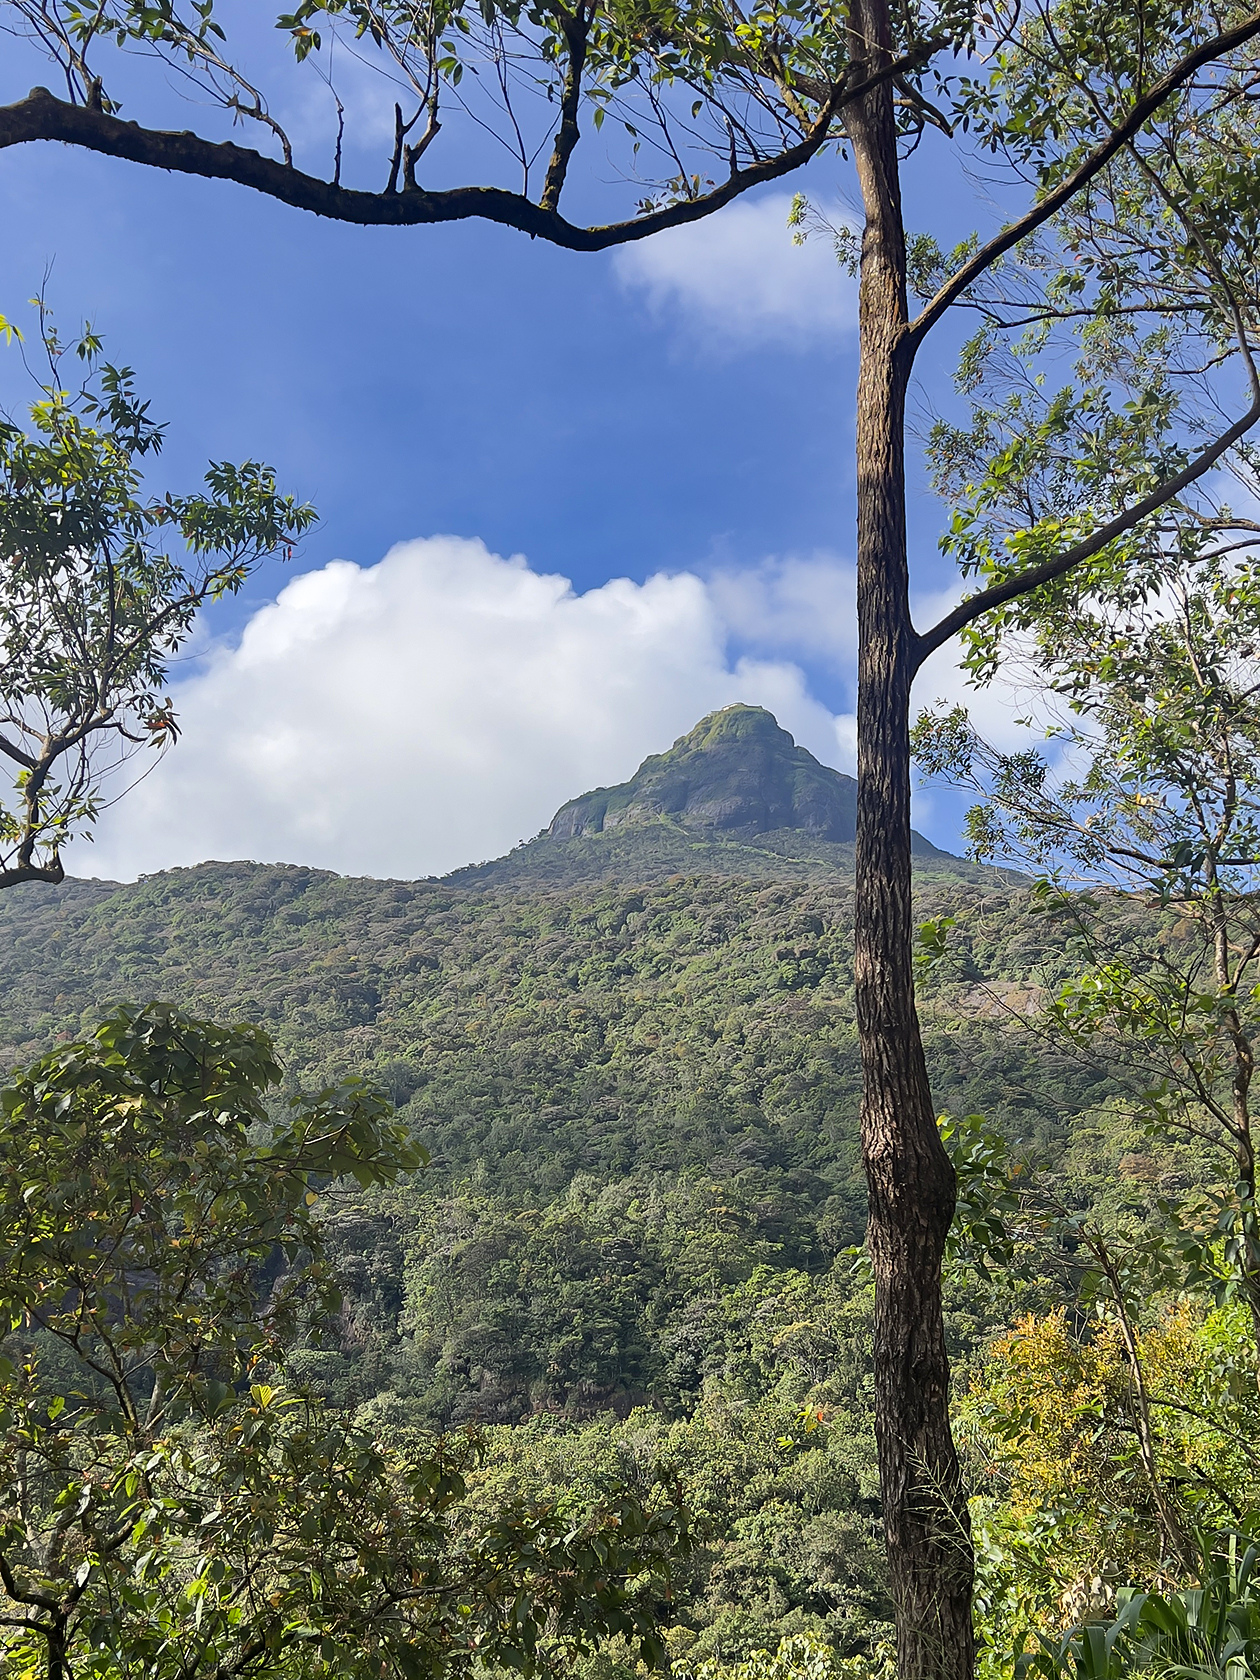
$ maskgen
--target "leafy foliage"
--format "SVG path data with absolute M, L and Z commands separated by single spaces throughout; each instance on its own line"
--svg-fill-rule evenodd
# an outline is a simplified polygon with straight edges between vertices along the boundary
M 869 1287 L 844 1249 L 862 1235 L 853 1146 L 857 1068 L 851 1028 L 847 878 L 745 882 L 720 875 L 538 889 L 344 881 L 309 870 L 211 864 L 119 888 L 85 882 L 6 895 L 7 1009 L 14 1039 L 54 1033 L 112 990 L 163 990 L 203 1009 L 263 1018 L 293 1057 L 285 1090 L 350 1061 L 388 1085 L 435 1160 L 424 1175 L 314 1203 L 326 1283 L 339 1282 L 342 1304 L 319 1337 L 301 1331 L 285 1350 L 283 1385 L 263 1366 L 253 1375 L 283 1397 L 273 1422 L 307 1440 L 308 1418 L 392 1449 L 442 1428 L 480 1432 L 477 1447 L 452 1441 L 450 1466 L 466 1490 L 441 1520 L 474 1539 L 516 1493 L 572 1530 L 614 1508 L 618 1486 L 690 1512 L 690 1553 L 673 1560 L 665 1637 L 675 1662 L 732 1664 L 800 1635 L 821 1641 L 835 1662 L 871 1662 L 888 1630 L 871 1433 Z M 938 954 L 922 975 L 926 1038 L 939 1091 L 959 1114 L 993 1113 L 1014 1141 L 1001 1145 L 994 1121 L 954 1123 L 969 1215 L 956 1264 L 982 1259 L 1013 1226 L 1012 1262 L 957 1273 L 949 1288 L 949 1331 L 965 1370 L 1017 1312 L 1051 1313 L 1084 1269 L 1054 1265 L 1020 1199 L 1043 1175 L 1013 1170 L 1027 1159 L 1049 1166 L 1049 1187 L 1084 1218 L 1137 1238 L 1158 1224 L 1160 1199 L 1203 1184 L 1205 1165 L 1141 1129 L 1118 1101 L 1134 1088 L 1122 1056 L 1109 1065 L 1097 1042 L 1051 1050 L 1033 1030 L 1037 1011 L 1082 967 L 1079 924 L 1018 883 L 924 877 L 919 912 L 939 929 Z M 1149 946 L 1174 910 L 1103 900 L 1116 935 Z M 1118 1522 L 1126 1496 L 1147 1514 L 1121 1393 L 1111 1442 L 1130 1456 L 1110 1482 Z M 628 1674 L 632 1658 L 615 1640 L 590 1659 L 590 1674 Z M 1076 1569 L 1066 1548 L 1047 1569 Z
M 726 1330 L 754 1309 L 722 1304 L 761 1267 L 819 1276 L 863 1233 L 864 1199 L 856 1159 L 857 1056 L 851 1016 L 848 881 L 769 883 L 691 876 L 632 889 L 600 884 L 533 893 L 475 892 L 441 883 L 354 883 L 308 870 L 217 864 L 116 888 L 71 882 L 56 893 L 27 888 L 0 905 L 0 1007 L 23 1054 L 91 1012 L 94 998 L 159 992 L 200 1010 L 259 1019 L 278 1036 L 294 1074 L 323 1081 L 347 1063 L 385 1083 L 434 1160 L 423 1182 L 338 1209 L 329 1237 L 348 1282 L 349 1390 L 359 1400 L 388 1380 L 427 1400 L 429 1418 L 513 1418 L 535 1406 L 632 1405 L 646 1394 L 683 1406 L 724 1363 Z M 1118 1087 L 1091 1057 L 1049 1056 L 1009 1008 L 1073 972 L 1063 931 L 1007 884 L 925 883 L 923 912 L 952 906 L 965 973 L 925 980 L 926 1038 L 941 1101 L 959 1113 L 987 1111 L 1000 1126 L 1058 1156 L 1068 1121 Z
M 608 1412 L 580 1426 L 545 1413 L 511 1428 L 488 1429 L 485 1467 L 472 1480 L 472 1499 L 498 1500 L 504 1488 L 518 1487 L 534 1498 L 562 1497 L 575 1512 L 595 1508 L 610 1484 L 625 1483 L 645 1495 L 660 1474 L 677 1478 L 696 1526 L 695 1549 L 676 1567 L 667 1640 L 674 1664 L 738 1661 L 753 1649 L 799 1635 L 834 1654 L 867 1650 L 887 1638 L 890 1609 L 876 1524 L 878 1507 L 873 1448 L 868 1417 L 792 1403 L 786 1381 L 777 1396 L 717 1385 L 689 1415 L 668 1420 L 656 1408 L 636 1408 L 620 1421 Z
M 1198 1586 L 1165 1593 L 1124 1593 L 1119 1614 L 1109 1626 L 1096 1624 L 1073 1630 L 1057 1643 L 1042 1639 L 1039 1649 L 1021 1658 L 1018 1671 L 1048 1677 L 1069 1674 L 1080 1680 L 1105 1680 L 1133 1673 L 1165 1673 L 1189 1680 L 1248 1680 L 1260 1665 L 1260 1610 L 1254 1582 L 1257 1555 L 1250 1529 L 1202 1536 Z
M 294 1056 L 286 1090 L 347 1060 L 388 1083 L 435 1162 L 420 1178 L 321 1199 L 314 1207 L 326 1284 L 337 1278 L 344 1299 L 324 1334 L 288 1345 L 279 1428 L 307 1431 L 307 1415 L 393 1445 L 443 1427 L 482 1429 L 481 1457 L 454 1461 L 483 1521 L 515 1486 L 571 1524 L 592 1522 L 620 1484 L 650 1503 L 655 1475 L 674 1476 L 701 1532 L 672 1570 L 669 1650 L 728 1662 L 806 1630 L 840 1655 L 873 1649 L 888 1633 L 870 1421 L 869 1296 L 842 1248 L 862 1233 L 853 1147 L 857 1061 L 849 1022 L 848 883 L 690 877 L 631 889 L 601 883 L 526 895 L 426 883 L 349 882 L 305 870 L 210 865 L 118 889 L 83 882 L 7 895 L 8 1013 L 22 1036 L 74 1022 L 100 993 L 162 989 L 202 1008 L 264 1018 Z M 1004 1021 L 977 1013 L 974 983 L 935 980 L 938 1017 L 928 1036 L 943 1086 L 976 1107 L 1004 1094 L 1010 1115 L 1036 1113 L 1017 1095 L 1019 1055 Z M 927 884 L 924 911 L 952 906 L 976 975 L 1059 975 L 1066 959 L 1036 918 L 1014 913 L 1010 887 L 954 881 Z M 1004 1319 L 963 1289 L 950 1316 L 959 1348 L 972 1347 Z M 1028 1052 L 1026 1086 L 1051 1094 Z M 252 1379 L 282 1389 L 265 1366 Z
M 1205 1314 L 1184 1303 L 1167 1305 L 1151 1315 L 1136 1339 L 1155 1444 L 1156 1489 L 1142 1454 L 1131 1359 L 1118 1318 L 1070 1323 L 1065 1309 L 1026 1319 L 994 1343 L 962 1411 L 988 1453 L 984 1487 L 1002 1487 L 1001 1531 L 1015 1548 L 1011 1566 L 1020 1571 L 1029 1597 L 1045 1615 L 1057 1599 L 1070 1618 L 1089 1609 L 1091 1590 L 1105 1595 L 1129 1581 L 1173 1577 L 1192 1560 L 1169 1554 L 1158 1498 L 1172 1492 L 1184 1531 L 1214 1531 L 1255 1505 L 1259 1491 L 1248 1445 L 1256 1427 L 1257 1402 L 1245 1316 L 1230 1311 Z M 1036 1554 L 1053 1537 L 1052 1569 Z
M 689 1544 L 687 1517 L 667 1496 L 644 1500 L 623 1488 L 579 1521 L 511 1499 L 482 1521 L 468 1519 L 466 1475 L 479 1454 L 475 1439 L 450 1443 L 412 1435 L 389 1442 L 283 1384 L 284 1355 L 301 1325 L 316 1336 L 337 1300 L 315 1209 L 337 1174 L 382 1183 L 421 1161 L 379 1094 L 357 1081 L 290 1104 L 290 1118 L 271 1126 L 263 1099 L 280 1077 L 269 1040 L 256 1028 L 218 1028 L 157 1005 L 108 1018 L 91 1040 L 63 1047 L 18 1076 L 3 1095 L 2 1300 L 9 1328 L 0 1375 L 0 1659 L 6 1673 L 181 1676 L 193 1674 L 432 1675 L 491 1661 L 531 1674 L 557 1649 L 581 1649 L 608 1633 L 635 1640 L 649 1661 L 660 1657 L 655 1595 Z
M 891 1672 L 893 1651 L 891 1645 L 881 1647 L 877 1661 L 862 1659 L 837 1659 L 833 1650 L 808 1634 L 785 1636 L 774 1650 L 754 1649 L 738 1662 L 727 1663 L 708 1658 L 685 1672 L 696 1680 L 840 1680 L 841 1676 L 885 1675 Z
M 186 639 L 200 608 L 238 590 L 261 560 L 290 546 L 315 517 L 311 508 L 277 492 L 272 471 L 259 463 L 211 462 L 201 494 L 151 496 L 142 482 L 148 460 L 160 451 L 165 434 L 137 393 L 132 370 L 102 361 L 100 341 L 89 327 L 75 344 L 64 344 L 40 303 L 41 346 L 47 364 L 27 430 L 12 419 L 0 419 L 0 550 L 5 574 L 0 600 L 0 752 L 18 769 L 12 799 L 0 809 L 0 888 L 33 879 L 62 881 L 61 848 L 77 835 L 90 834 L 108 774 L 142 743 L 159 748 L 175 740 L 179 727 L 165 685 L 169 659 Z

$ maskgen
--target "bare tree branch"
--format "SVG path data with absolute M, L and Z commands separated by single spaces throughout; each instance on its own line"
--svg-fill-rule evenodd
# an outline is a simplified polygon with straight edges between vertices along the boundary
M 580 137 L 578 114 L 587 49 L 589 21 L 585 0 L 581 0 L 574 14 L 563 14 L 561 23 L 568 54 L 561 103 L 561 117 L 539 204 L 544 210 L 556 212 L 567 174 L 570 159 Z
M 514 228 L 567 249 L 592 253 L 644 238 L 664 229 L 697 221 L 758 185 L 782 177 L 808 162 L 834 134 L 835 119 L 846 106 L 888 81 L 922 66 L 943 43 L 924 43 L 852 86 L 844 79 L 834 85 L 804 136 L 778 153 L 736 169 L 710 191 L 616 223 L 586 227 L 567 222 L 555 209 L 504 188 L 479 186 L 430 191 L 409 185 L 402 191 L 372 192 L 340 186 L 234 143 L 209 141 L 194 133 L 147 129 L 99 110 L 61 100 L 44 88 L 34 88 L 25 99 L 0 108 L 0 149 L 40 140 L 56 141 L 178 173 L 232 181 L 303 210 L 346 223 L 381 226 L 419 226 L 481 218 Z

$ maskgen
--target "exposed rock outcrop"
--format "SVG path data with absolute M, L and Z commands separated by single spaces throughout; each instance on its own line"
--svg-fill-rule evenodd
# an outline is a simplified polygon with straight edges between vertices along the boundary
M 555 814 L 548 832 L 553 838 L 568 839 L 669 818 L 689 828 L 718 831 L 737 839 L 785 829 L 803 830 L 820 839 L 839 843 L 852 842 L 855 833 L 856 781 L 820 763 L 761 707 L 734 705 L 709 715 L 665 752 L 647 758 L 629 781 L 613 788 L 599 788 L 567 803 Z

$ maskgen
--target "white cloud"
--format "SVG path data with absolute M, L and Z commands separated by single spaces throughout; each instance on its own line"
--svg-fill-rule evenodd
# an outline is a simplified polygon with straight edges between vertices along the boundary
M 788 224 L 791 195 L 778 193 L 751 200 L 741 199 L 715 215 L 619 249 L 614 258 L 614 271 L 625 286 L 645 292 L 650 307 L 661 319 L 680 317 L 685 325 L 720 343 L 769 342 L 801 347 L 845 334 L 856 322 L 856 285 L 840 270 L 828 240 L 816 234 L 803 245 L 795 245 Z
M 414 878 L 500 854 L 544 825 L 560 804 L 593 786 L 619 782 L 712 710 L 737 700 L 764 705 L 819 759 L 851 774 L 855 768 L 853 567 L 833 556 L 789 557 L 709 576 L 657 574 L 640 585 L 622 577 L 578 595 L 568 580 L 492 554 L 477 540 L 439 537 L 400 544 L 373 568 L 338 561 L 297 578 L 250 620 L 237 646 L 213 645 L 173 695 L 184 728 L 180 743 L 102 817 L 95 845 L 77 844 L 68 863 L 75 873 L 121 878 L 216 857 L 301 862 L 348 873 Z M 948 648 L 931 659 L 915 687 L 915 706 L 962 700 L 989 741 L 1006 749 L 1025 742 L 1009 691 L 970 691 Z M 950 847 L 960 808 L 958 796 L 929 787 L 916 793 L 916 824 Z M 828 671 L 845 707 L 838 715 L 818 701 L 797 659 Z M 930 625 L 955 599 L 957 592 L 916 600 L 916 622 Z
M 764 650 L 787 650 L 797 657 L 812 657 L 850 677 L 856 656 L 856 573 L 853 564 L 825 554 L 807 557 L 772 557 L 755 567 L 714 572 L 708 580 L 711 594 L 731 634 Z
M 961 704 L 967 709 L 978 732 L 991 745 L 1006 752 L 1022 749 L 1037 739 L 1017 718 L 1030 710 L 1026 695 L 1021 696 L 1014 683 L 1002 675 L 983 688 L 972 687 L 959 663 L 961 648 L 956 639 L 928 657 L 916 678 L 912 698 L 912 715 L 941 701 L 948 705 Z M 962 599 L 963 590 L 955 584 L 948 589 L 916 596 L 912 607 L 916 626 L 923 631 L 935 624 Z
M 1047 750 L 1042 732 L 1028 728 L 1020 719 L 1038 709 L 1031 694 L 1011 676 L 1002 674 L 981 689 L 971 685 L 959 663 L 960 647 L 956 640 L 931 654 L 918 674 L 911 697 L 911 718 L 939 703 L 964 706 L 981 738 L 1003 753 L 1035 747 Z M 963 811 L 974 802 L 974 796 L 929 781 L 914 791 L 915 822 L 947 849 L 962 849 L 956 837 Z M 943 590 L 918 595 L 913 604 L 914 623 L 926 631 L 962 599 L 963 589 L 956 583 Z
M 773 557 L 754 567 L 715 572 L 707 579 L 711 595 L 731 635 L 763 652 L 772 651 L 829 668 L 854 698 L 857 653 L 856 570 L 852 563 L 824 553 L 808 557 Z M 966 705 L 983 737 L 1003 751 L 1029 744 L 1030 732 L 1016 722 L 1016 713 L 1030 708 L 1017 704 L 1012 687 L 1001 679 L 982 689 L 972 688 L 958 663 L 959 647 L 955 641 L 932 654 L 917 678 L 911 706 L 914 714 L 939 700 Z M 913 620 L 921 630 L 934 624 L 961 599 L 962 590 L 956 583 L 947 590 L 917 593 L 912 602 Z M 850 771 L 855 763 L 856 716 L 848 711 L 834 720 L 841 749 L 830 761 Z
M 654 576 L 641 585 L 619 578 L 579 596 L 564 577 L 536 573 L 520 558 L 497 558 L 478 541 L 441 537 L 401 544 L 371 569 L 340 561 L 296 579 L 251 619 L 237 647 L 212 650 L 201 672 L 179 684 L 174 698 L 185 729 L 179 745 L 102 819 L 95 846 L 77 846 L 70 866 L 77 872 L 119 877 L 216 857 L 298 861 L 352 873 L 414 877 L 498 854 L 542 826 L 562 802 L 589 787 L 626 778 L 648 752 L 659 751 L 711 709 L 739 700 L 767 705 L 802 743 L 833 764 L 845 758 L 833 715 L 809 696 L 800 669 L 783 659 L 727 660 L 725 624 L 713 591 L 694 575 Z

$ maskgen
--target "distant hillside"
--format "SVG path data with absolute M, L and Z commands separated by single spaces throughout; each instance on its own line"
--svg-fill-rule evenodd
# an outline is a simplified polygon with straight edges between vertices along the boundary
M 260 1022 L 276 1037 L 292 1086 L 330 1083 L 357 1071 L 382 1083 L 432 1155 L 432 1169 L 397 1190 L 339 1201 L 328 1214 L 347 1301 L 341 1346 L 312 1356 L 307 1375 L 350 1402 L 386 1393 L 422 1421 L 514 1421 L 536 1411 L 623 1411 L 647 1398 L 674 1416 L 734 1370 L 759 1402 L 784 1375 L 779 1344 L 825 1308 L 801 1303 L 802 1288 L 852 1294 L 851 1263 L 836 1255 L 862 1236 L 866 1197 L 858 1157 L 859 1058 L 853 1019 L 851 873 L 834 867 L 809 879 L 738 878 L 703 868 L 633 885 L 605 880 L 507 886 L 347 879 L 305 867 L 209 863 L 124 885 L 83 881 L 0 891 L 0 1066 L 29 1059 L 57 1038 L 87 1030 L 113 1002 L 165 999 L 220 1020 Z M 960 976 L 923 985 L 924 1042 L 939 1109 L 982 1114 L 1055 1157 L 1079 1117 L 1115 1089 L 1097 1068 L 1018 1029 L 1020 1002 L 1053 985 L 1080 959 L 1024 887 L 939 873 L 918 878 L 917 915 L 953 917 Z M 808 1357 L 812 1383 L 850 1357 L 828 1329 Z M 743 1343 L 761 1337 L 769 1365 L 750 1364 Z M 859 1361 L 852 1415 L 865 1429 Z
M 851 883 L 839 873 L 812 881 L 734 880 L 698 873 L 631 888 L 605 882 L 550 889 L 464 891 L 449 883 L 355 880 L 297 867 L 212 863 L 119 886 L 97 882 L 23 886 L 0 893 L 0 1057 L 11 1063 L 92 1022 L 111 1001 L 164 998 L 206 1013 L 261 1022 L 275 1033 L 293 1072 L 324 1081 L 358 1069 L 379 1075 L 434 1149 L 446 1179 L 478 1171 L 509 1194 L 554 1194 L 583 1171 L 601 1178 L 631 1171 L 804 1172 L 807 1201 L 841 1194 L 854 1232 L 861 1196 L 854 1176 L 858 1062 L 852 1019 Z M 1072 1074 L 1034 1055 L 1036 1045 L 1012 1042 L 1009 1022 L 985 1013 L 964 990 L 927 1014 L 925 1029 L 939 1105 L 1007 1117 L 1038 1109 L 1076 1113 L 1084 1100 Z M 977 979 L 1047 982 L 1066 970 L 1062 936 L 1024 908 L 1028 895 L 998 880 L 986 885 L 937 876 L 920 883 L 919 914 L 954 914 Z
M 601 881 L 646 882 L 677 874 L 711 873 L 741 879 L 823 879 L 852 872 L 857 782 L 820 763 L 762 708 L 736 704 L 707 717 L 666 752 L 648 757 L 628 782 L 584 794 L 560 807 L 546 831 L 500 859 L 459 869 L 444 879 L 457 886 L 546 887 Z M 911 838 L 918 873 L 992 882 L 997 876 L 938 849 L 916 832 Z
M 854 845 L 827 842 L 800 830 L 780 829 L 745 841 L 686 827 L 664 816 L 654 822 L 564 839 L 545 833 L 521 845 L 503 858 L 458 869 L 442 879 L 447 885 L 469 888 L 491 887 L 523 891 L 609 882 L 642 884 L 678 875 L 711 875 L 744 880 L 822 880 L 853 875 Z M 939 851 L 917 835 L 914 868 L 919 879 L 943 878 L 993 883 L 1012 876 Z
M 767 711 L 742 705 L 713 715 L 619 788 L 599 790 L 563 806 L 546 834 L 497 862 L 460 870 L 440 881 L 360 881 L 309 868 L 225 862 L 165 872 L 126 886 L 86 880 L 0 892 L 0 1059 L 11 1063 L 91 1024 L 111 1002 L 163 998 L 209 1014 L 258 1021 L 274 1032 L 295 1076 L 333 1080 L 354 1069 L 377 1073 L 427 1138 L 448 1181 L 475 1170 L 514 1193 L 555 1194 L 576 1175 L 777 1163 L 776 1170 L 819 1174 L 809 1197 L 842 1194 L 851 1211 L 862 1201 L 853 1176 L 858 1070 L 850 990 L 852 843 L 829 837 L 852 832 L 853 784 L 797 746 Z M 994 907 L 1002 975 L 1028 979 L 1024 923 L 1006 909 L 1023 898 L 1019 881 L 941 853 L 919 837 L 916 861 L 922 913 Z M 1002 1046 L 979 1057 L 1003 1075 L 974 1074 L 962 1043 L 999 1045 L 992 1021 L 950 1022 L 930 1036 L 941 1102 L 1009 1111 L 1022 1105 L 1016 1053 Z
M 358 1413 L 373 1428 L 488 1426 L 481 1480 L 548 1499 L 666 1466 L 696 1517 L 697 1545 L 673 1585 L 680 1654 L 740 1657 L 806 1631 L 851 1658 L 890 1636 L 874 1472 L 869 1288 L 845 1249 L 862 1239 L 866 1200 L 857 1147 L 860 1064 L 854 1024 L 851 844 L 823 837 L 842 820 L 847 782 L 800 752 L 769 717 L 746 708 L 708 722 L 621 789 L 573 802 L 567 824 L 499 862 L 440 881 L 366 881 L 283 864 L 207 863 L 123 884 L 85 880 L 0 891 L 0 1068 L 87 1029 L 115 1002 L 165 999 L 219 1020 L 261 1022 L 280 1046 L 289 1091 L 363 1072 L 382 1084 L 433 1158 L 430 1169 L 382 1190 L 329 1189 L 320 1210 L 344 1304 L 329 1337 L 291 1353 L 284 1377 Z M 1081 958 L 1027 885 L 922 847 L 915 885 L 918 918 L 949 915 L 956 968 L 923 976 L 923 1039 L 939 1111 L 982 1113 L 1053 1161 L 1079 1136 L 1090 1173 L 1096 1128 L 1078 1125 L 1118 1090 L 1113 1073 L 1020 1027 L 1022 1007 L 1074 971 Z M 950 1348 L 965 1362 L 1028 1296 L 966 1285 L 950 1287 Z M 1126 1136 L 1088 1184 L 1153 1185 Z M 585 1671 L 634 1680 L 629 1664 Z M 817 1432 L 798 1429 L 805 1411 L 827 1420 Z

